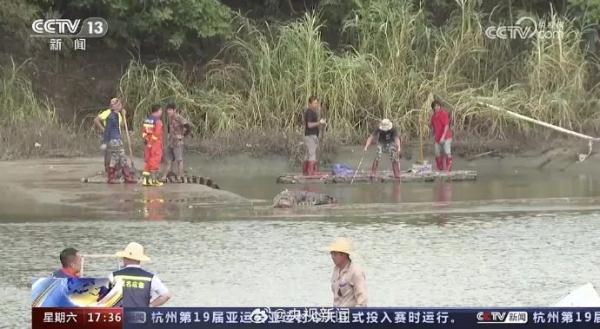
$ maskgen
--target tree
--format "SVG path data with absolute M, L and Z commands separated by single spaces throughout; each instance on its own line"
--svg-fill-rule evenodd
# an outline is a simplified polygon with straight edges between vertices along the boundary
M 178 50 L 182 48 L 195 47 L 200 40 L 207 38 L 227 36 L 231 29 L 230 21 L 233 15 L 232 11 L 218 0 L 143 0 L 139 1 L 117 0 L 111 0 L 97 1 L 93 0 L 65 1 L 56 0 L 50 2 L 50 6 L 64 13 L 66 17 L 71 17 L 75 18 L 97 16 L 105 18 L 109 26 L 109 42 L 124 44 L 138 48 L 145 46 L 153 47 L 158 50 Z

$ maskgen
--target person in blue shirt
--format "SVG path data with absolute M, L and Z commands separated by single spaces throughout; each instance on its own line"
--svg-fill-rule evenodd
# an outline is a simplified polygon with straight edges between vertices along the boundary
M 52 278 L 78 278 L 81 272 L 82 259 L 77 250 L 73 248 L 67 248 L 62 251 L 61 252 L 59 257 L 62 267 L 52 273 Z

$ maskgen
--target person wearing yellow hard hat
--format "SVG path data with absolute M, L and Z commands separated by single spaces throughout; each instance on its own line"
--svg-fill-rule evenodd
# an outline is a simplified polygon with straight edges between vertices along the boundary
M 158 277 L 158 276 L 142 269 L 141 262 L 146 262 L 151 260 L 144 252 L 144 248 L 140 243 L 132 242 L 128 244 L 124 250 L 116 252 L 115 256 L 121 258 L 123 262 L 123 268 L 109 275 L 109 279 L 113 284 L 120 280 L 123 280 L 123 297 L 117 306 L 124 307 L 157 307 L 166 303 L 172 296 L 170 292 Z
M 394 178 L 400 178 L 401 172 L 400 170 L 399 155 L 401 151 L 401 143 L 399 135 L 397 131 L 393 126 L 393 123 L 388 119 L 381 120 L 379 125 L 368 138 L 363 151 L 367 153 L 368 147 L 374 142 L 372 141 L 377 140 L 378 149 L 376 157 L 372 163 L 371 174 L 371 178 L 376 177 L 379 163 L 383 152 L 388 153 L 392 163 L 392 167 Z
M 351 260 L 350 256 L 352 253 L 352 244 L 350 240 L 346 238 L 336 238 L 327 248 L 331 255 L 334 266 L 331 282 L 331 287 L 333 295 L 333 307 L 367 307 L 367 299 L 366 276 L 362 269 Z

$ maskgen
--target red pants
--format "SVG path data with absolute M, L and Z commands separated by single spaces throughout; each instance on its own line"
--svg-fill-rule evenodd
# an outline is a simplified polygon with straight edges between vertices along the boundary
M 151 172 L 160 170 L 160 168 L 162 157 L 162 143 L 157 143 L 151 146 L 146 146 L 144 152 L 144 160 L 145 162 L 144 171 Z

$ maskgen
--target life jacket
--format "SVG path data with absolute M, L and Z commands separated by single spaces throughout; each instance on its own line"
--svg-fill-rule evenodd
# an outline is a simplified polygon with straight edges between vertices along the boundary
M 120 307 L 149 307 L 151 296 L 151 282 L 154 274 L 137 267 L 126 267 L 118 271 L 112 273 L 115 280 L 123 280 L 123 296 L 118 305 Z
M 153 117 L 155 116 L 150 115 L 144 120 L 142 130 L 142 136 L 146 142 L 146 143 L 151 145 L 157 142 L 162 142 L 162 121 L 158 118 Z

